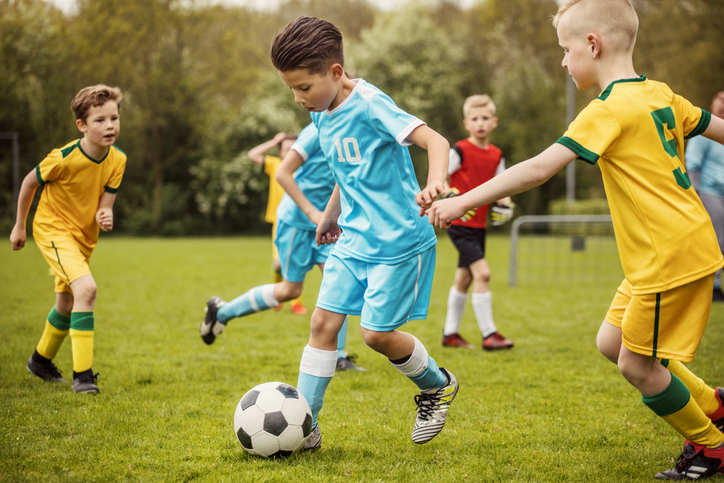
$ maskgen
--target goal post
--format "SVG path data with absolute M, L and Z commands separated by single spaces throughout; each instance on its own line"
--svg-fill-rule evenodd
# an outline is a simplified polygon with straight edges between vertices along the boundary
M 533 274 L 538 273 L 538 280 L 543 283 L 575 283 L 600 281 L 604 279 L 621 281 L 623 274 L 613 232 L 611 215 L 538 215 L 519 217 L 512 223 L 508 283 L 510 287 L 518 287 L 522 278 L 534 279 Z

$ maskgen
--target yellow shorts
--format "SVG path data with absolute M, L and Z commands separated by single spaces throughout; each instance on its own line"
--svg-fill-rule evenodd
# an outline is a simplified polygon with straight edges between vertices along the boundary
M 272 256 L 273 260 L 277 260 L 279 259 L 279 255 L 278 250 L 275 243 L 276 238 L 277 226 L 277 222 L 275 221 L 272 225 L 272 232 L 271 236 L 272 240 Z
M 701 279 L 661 293 L 633 295 L 629 281 L 624 280 L 619 287 L 606 316 L 606 322 L 622 329 L 622 339 L 624 346 L 633 352 L 650 356 L 688 362 L 692 361 L 704 332 L 710 312 L 714 273 Z
M 40 239 L 34 239 L 43 256 L 50 266 L 51 272 L 55 277 L 55 292 L 72 292 L 70 284 L 82 276 L 90 274 L 89 261 L 93 250 L 84 247 L 79 244 L 71 237 L 63 237 L 50 240 Z

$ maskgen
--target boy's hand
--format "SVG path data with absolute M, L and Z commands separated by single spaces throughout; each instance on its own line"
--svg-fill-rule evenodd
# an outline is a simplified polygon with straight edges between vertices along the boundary
M 104 231 L 111 231 L 113 228 L 113 213 L 111 209 L 107 208 L 102 208 L 97 211 L 96 216 L 96 220 L 99 224 L 101 229 Z
M 421 207 L 420 216 L 423 216 L 437 197 L 441 194 L 445 192 L 445 182 L 431 182 L 419 193 L 415 197 L 416 203 Z
M 316 235 L 316 242 L 318 246 L 336 243 L 342 231 L 338 225 L 336 220 L 326 219 L 323 217 L 317 226 Z
M 273 139 L 276 144 L 280 144 L 281 143 L 285 140 L 287 136 L 286 133 L 282 132 L 280 132 L 276 134 Z
M 451 188 L 448 190 L 439 197 L 439 199 L 446 199 L 455 197 L 460 195 L 460 191 L 456 188 Z M 476 213 L 476 209 L 471 209 L 466 212 L 460 219 L 461 221 L 466 222 L 473 218 Z
M 10 239 L 13 250 L 18 250 L 22 249 L 25 245 L 26 239 L 26 229 L 22 228 L 17 225 L 15 225 L 12 230 L 10 235 Z
M 468 211 L 465 207 L 462 201 L 463 197 L 454 197 L 435 201 L 427 211 L 427 213 L 430 223 L 437 227 L 446 229 L 450 227 L 452 221 L 462 218 Z

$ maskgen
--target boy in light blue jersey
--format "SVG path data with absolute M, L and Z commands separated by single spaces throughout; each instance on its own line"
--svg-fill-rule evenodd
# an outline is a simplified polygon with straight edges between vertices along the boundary
M 302 356 L 298 387 L 312 407 L 313 433 L 304 445 L 307 450 L 321 447 L 321 434 L 317 421 L 327 387 L 334 373 L 337 335 L 347 315 L 359 315 L 363 339 L 368 346 L 386 356 L 395 367 L 417 385 L 422 393 L 415 397 L 418 413 L 412 435 L 414 443 L 427 443 L 443 429 L 448 409 L 458 390 L 458 383 L 452 373 L 438 366 L 418 339 L 397 329 L 410 320 L 426 318 L 434 269 L 436 236 L 428 221 L 420 217 L 421 209 L 443 192 L 447 169 L 449 143 L 422 121 L 398 108 L 387 95 L 363 80 L 352 81 L 344 74 L 342 36 L 333 24 L 316 18 L 301 17 L 286 26 L 273 40 L 271 52 L 272 62 L 287 86 L 294 92 L 295 101 L 311 112 L 312 120 L 319 132 L 319 142 L 326 156 L 337 184 L 316 231 L 316 242 L 321 245 L 336 243 L 327 261 L 319 296 L 311 322 L 311 336 Z M 413 143 L 428 150 L 430 168 L 426 187 L 420 192 L 407 146 Z
M 218 296 L 213 296 L 207 303 L 206 314 L 200 329 L 202 339 L 209 345 L 218 337 L 231 319 L 277 307 L 281 303 L 301 296 L 305 275 L 317 265 L 322 269 L 330 251 L 330 246 L 317 246 L 315 239 L 316 228 L 335 185 L 324 154 L 320 147 L 316 127 L 310 123 L 301 132 L 276 172 L 277 180 L 285 191 L 276 211 L 277 228 L 274 242 L 278 250 L 283 281 L 255 287 L 227 303 Z M 336 370 L 365 370 L 353 363 L 353 358 L 345 354 L 347 321 L 338 337 Z

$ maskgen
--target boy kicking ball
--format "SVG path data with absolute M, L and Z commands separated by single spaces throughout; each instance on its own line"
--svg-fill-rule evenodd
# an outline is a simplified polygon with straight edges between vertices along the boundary
M 700 135 L 724 144 L 724 121 L 673 93 L 666 85 L 636 74 L 632 59 L 639 21 L 629 0 L 566 0 L 553 20 L 564 55 L 563 63 L 579 89 L 598 88 L 602 92 L 577 117 L 563 137 L 539 155 L 510 168 L 488 182 L 459 197 L 435 202 L 426 213 L 436 226 L 445 227 L 470 209 L 536 187 L 577 158 L 600 165 L 625 277 L 598 332 L 597 345 L 602 354 L 617 365 L 624 378 L 641 392 L 643 403 L 687 439 L 676 467 L 656 474 L 656 479 L 695 479 L 708 477 L 724 470 L 723 389 L 712 389 L 681 364 L 692 360 L 708 320 L 715 272 L 724 265 L 724 261 L 710 220 L 685 171 L 684 139 Z

